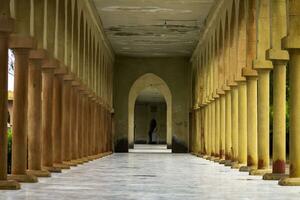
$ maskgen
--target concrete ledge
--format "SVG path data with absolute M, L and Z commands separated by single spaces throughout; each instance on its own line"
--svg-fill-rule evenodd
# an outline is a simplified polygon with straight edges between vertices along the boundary
M 232 161 L 230 160 L 225 160 L 225 161 L 224 165 L 230 167 L 232 166 Z
M 220 161 L 219 159 L 219 164 L 225 164 L 226 159 L 225 161 L 225 159 L 221 159 Z
M 61 173 L 62 171 L 60 168 L 53 166 L 52 167 L 44 166 L 43 169 L 53 173 Z
M 241 166 L 239 169 L 240 172 L 249 172 L 254 169 L 256 168 L 252 166 L 253 167 L 249 166 Z
M 300 186 L 300 178 L 293 178 L 287 177 L 289 178 L 284 178 L 280 179 L 280 181 L 278 183 L 279 185 L 284 186 Z
M 27 174 L 32 175 L 38 177 L 51 177 L 51 173 L 49 171 L 45 170 L 27 170 Z
M 71 162 L 73 161 L 63 161 L 63 164 L 70 166 L 76 167 L 77 165 L 78 164 Z
M 232 164 L 231 168 L 234 169 L 239 169 L 244 166 L 246 166 L 246 164 L 236 162 L 232 163 Z
M 279 180 L 283 178 L 287 178 L 288 176 L 287 174 L 277 173 L 268 173 L 263 176 L 263 180 Z
M 32 175 L 26 174 L 24 174 L 18 175 L 13 174 L 8 176 L 8 180 L 13 180 L 18 182 L 29 183 L 37 183 L 38 181 L 37 177 Z
M 36 47 L 36 41 L 33 37 L 29 36 L 23 36 L 15 34 L 11 34 L 9 38 L 9 48 L 14 49 L 19 49 L 17 48 L 24 49 L 31 49 Z
M 70 169 L 70 166 L 60 163 L 54 163 L 53 166 L 57 168 L 64 169 Z
M 0 183 L 0 190 L 17 190 L 21 189 L 21 188 L 20 184 L 16 181 L 12 180 L 1 180 Z
M 250 169 L 249 175 L 260 176 L 262 176 L 268 173 L 270 173 L 273 171 L 270 169 L 252 169 L 251 171 Z
M 300 37 L 295 35 L 291 35 L 284 37 L 281 41 L 282 47 L 285 49 L 300 49 Z
M 77 164 L 75 165 L 80 165 L 84 163 L 82 160 L 78 159 L 74 160 L 71 160 L 71 162 Z

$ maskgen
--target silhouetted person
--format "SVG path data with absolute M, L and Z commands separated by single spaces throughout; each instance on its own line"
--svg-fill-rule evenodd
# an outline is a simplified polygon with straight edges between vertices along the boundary
M 149 144 L 152 144 L 152 135 L 154 130 L 156 129 L 157 123 L 155 119 L 152 119 L 150 123 L 150 128 L 148 133 L 149 137 Z

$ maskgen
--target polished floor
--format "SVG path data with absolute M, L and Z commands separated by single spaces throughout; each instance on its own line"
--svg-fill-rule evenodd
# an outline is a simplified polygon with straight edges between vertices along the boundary
M 278 186 L 276 181 L 264 181 L 259 177 L 248 176 L 246 173 L 242 173 L 212 162 L 201 159 L 188 154 L 115 154 L 105 158 L 88 163 L 65 171 L 61 174 L 53 174 L 53 178 L 40 178 L 39 183 L 33 184 L 22 184 L 22 189 L 18 191 L 0 191 L 0 200 L 43 200 L 47 199 L 64 200 L 84 199 L 91 200 L 161 200 L 181 200 L 212 199 L 219 200 L 223 199 L 234 200 L 234 199 L 241 200 L 269 199 L 276 200 L 300 199 L 300 187 L 284 187 Z

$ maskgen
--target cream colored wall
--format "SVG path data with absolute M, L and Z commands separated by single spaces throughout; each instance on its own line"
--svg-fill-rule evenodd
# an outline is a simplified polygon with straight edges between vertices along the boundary
M 147 73 L 152 73 L 160 77 L 164 81 L 165 81 L 171 92 L 172 96 L 172 118 L 171 147 L 174 152 L 188 152 L 189 128 L 188 130 L 189 122 L 188 116 L 190 105 L 190 88 L 189 81 L 190 67 L 188 58 L 141 58 L 121 57 L 117 57 L 114 68 L 114 99 L 115 121 L 115 134 L 114 143 L 116 152 L 128 152 L 128 105 L 129 91 L 136 80 Z
M 158 132 L 159 138 L 159 143 L 162 144 L 162 143 L 166 144 L 166 118 L 167 114 L 166 112 L 167 106 L 166 108 L 166 103 L 151 103 L 145 102 L 147 103 L 136 103 L 135 110 L 134 125 L 135 123 L 135 137 L 134 139 L 135 143 L 141 143 L 143 144 L 148 143 L 148 133 L 150 125 L 150 120 L 155 119 L 157 123 Z M 156 112 L 152 112 L 151 109 L 152 106 L 156 106 L 157 110 Z

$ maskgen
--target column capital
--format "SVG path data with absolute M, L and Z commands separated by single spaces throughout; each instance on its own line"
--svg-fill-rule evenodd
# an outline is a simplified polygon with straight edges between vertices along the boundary
M 257 70 L 247 67 L 243 67 L 245 68 L 242 68 L 242 75 L 246 77 L 246 78 L 251 77 L 257 77 L 258 75 Z
M 29 59 L 34 60 L 44 60 L 48 58 L 48 54 L 46 50 L 44 49 L 32 49 L 34 50 L 30 50 L 29 55 Z
M 225 95 L 225 90 L 224 92 L 223 88 L 218 88 L 217 91 L 216 91 L 219 96 Z
M 45 71 L 45 70 L 50 71 L 54 71 L 58 66 L 59 68 L 59 61 L 53 58 L 48 59 L 44 60 L 44 61 L 42 65 L 42 70 Z
M 289 59 L 289 55 L 288 51 L 279 49 L 268 49 L 266 52 L 266 57 L 268 60 L 275 61 L 280 61 L 287 62 Z
M 64 75 L 63 80 L 66 81 L 74 81 L 75 78 L 73 74 L 71 73 Z
M 244 77 L 242 73 L 241 75 L 235 78 L 235 83 L 236 81 L 238 85 L 239 82 L 245 82 L 246 81 L 246 77 L 245 76 Z
M 61 63 L 59 68 L 56 68 L 54 72 L 56 75 L 64 75 L 68 74 L 68 69 L 65 65 Z
M 235 81 L 231 81 L 233 80 L 229 81 L 228 85 L 230 88 L 234 88 L 238 86 L 237 82 Z
M 289 35 L 285 37 L 281 40 L 281 42 L 283 49 L 289 50 L 294 49 L 300 49 L 300 36 L 294 35 Z
M 226 94 L 226 91 L 230 91 L 232 89 L 227 85 L 229 84 L 224 84 L 222 87 L 223 90 Z
M 9 38 L 9 48 L 14 49 L 34 49 L 36 47 L 37 43 L 35 39 L 33 37 L 29 36 L 24 36 L 15 34 L 11 34 Z
M 273 69 L 273 65 L 271 61 L 269 60 L 264 60 L 256 59 L 258 60 L 254 60 L 252 64 L 254 69 L 257 70 L 271 70 Z

